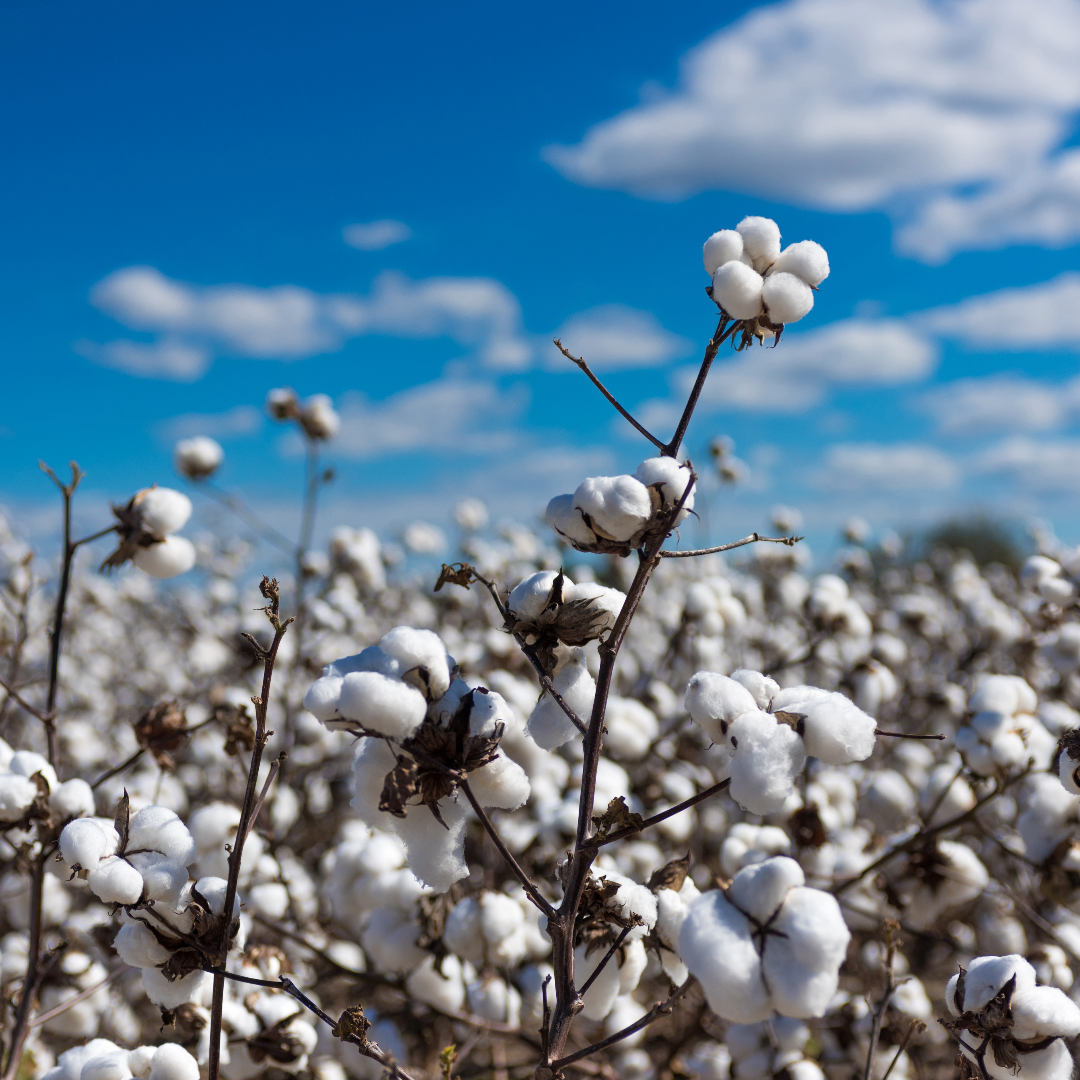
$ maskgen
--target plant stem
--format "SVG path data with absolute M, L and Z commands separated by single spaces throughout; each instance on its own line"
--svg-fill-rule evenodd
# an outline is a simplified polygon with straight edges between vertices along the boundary
M 715 332 L 706 349 L 702 364 L 675 433 L 669 443 L 661 448 L 661 456 L 676 457 L 699 399 L 712 364 L 723 341 L 729 338 L 739 324 L 735 322 L 725 331 L 724 327 L 728 321 L 728 316 L 722 315 Z
M 30 1030 L 30 1014 L 43 974 L 41 967 L 42 909 L 45 868 L 47 853 L 44 847 L 34 860 L 31 869 L 30 920 L 28 950 L 28 964 L 15 1013 L 8 1055 L 2 1080 L 12 1080 L 17 1075 L 21 1062 L 23 1047 Z

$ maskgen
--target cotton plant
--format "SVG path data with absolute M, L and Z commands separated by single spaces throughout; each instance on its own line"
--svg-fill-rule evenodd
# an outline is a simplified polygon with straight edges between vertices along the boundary
M 112 504 L 112 512 L 118 523 L 113 527 L 119 538 L 119 545 L 102 563 L 102 570 L 114 569 L 129 561 L 152 578 L 167 579 L 188 572 L 196 563 L 195 545 L 185 537 L 177 535 L 190 518 L 193 509 L 190 499 L 181 492 L 156 486 L 137 491 L 125 505 Z
M 955 745 L 961 752 L 969 769 L 977 776 L 989 776 L 1000 770 L 1023 768 L 1030 762 L 1043 769 L 1048 768 L 1056 749 L 1057 741 L 1037 719 L 1038 698 L 1034 690 L 1021 677 L 1006 675 L 988 675 L 981 679 L 967 706 L 971 716 L 970 724 L 959 728 L 955 737 Z

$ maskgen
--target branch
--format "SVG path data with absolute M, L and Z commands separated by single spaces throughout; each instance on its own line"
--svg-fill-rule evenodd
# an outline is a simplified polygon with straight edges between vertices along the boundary
M 654 436 L 635 419 L 617 400 L 591 370 L 583 358 L 574 357 L 563 345 L 560 339 L 556 338 L 554 344 L 564 356 L 580 368 L 600 391 L 613 407 L 641 434 L 655 446 L 661 450 L 665 449 L 665 444 Z
M 54 718 L 26 702 L 9 684 L 0 678 L 0 688 L 6 691 L 7 695 L 28 713 L 44 723 L 51 722 Z
M 525 870 L 520 865 L 507 847 L 473 793 L 466 777 L 461 777 L 458 783 L 478 817 L 499 851 L 518 879 L 534 904 L 542 913 L 550 919 L 557 917 L 557 912 L 553 905 L 544 898 Z
M 730 786 L 731 778 L 729 777 L 698 793 L 692 797 L 645 820 L 637 827 L 629 826 L 607 835 L 596 841 L 595 846 L 600 847 L 625 838 L 676 815 L 689 808 L 709 798 Z
M 896 985 L 893 972 L 893 964 L 895 953 L 895 944 L 893 938 L 894 923 L 886 920 L 887 950 L 885 965 L 886 981 L 886 988 L 873 1019 L 870 1042 L 864 1071 L 863 1080 L 870 1080 L 875 1056 L 886 1011 L 896 989 Z
M 764 542 L 779 543 L 790 547 L 805 538 L 800 536 L 780 537 L 772 537 L 762 536 L 756 532 L 740 540 L 709 548 L 682 551 L 674 550 L 663 550 L 659 552 L 661 558 L 684 558 L 702 556 L 726 551 L 742 547 L 755 542 Z
M 103 979 L 73 996 L 47 1012 L 36 1016 L 29 1023 L 29 1027 L 33 1028 L 41 1025 L 56 1017 L 111 983 L 131 969 L 129 965 L 124 964 L 110 973 Z
M 237 497 L 220 490 L 207 480 L 194 482 L 194 487 L 230 510 L 261 537 L 291 557 L 296 557 L 297 545 L 262 520 Z
M 578 996 L 583 997 L 599 976 L 602 971 L 622 944 L 629 933 L 637 925 L 641 925 L 640 921 L 623 928 L 602 959 L 587 979 L 585 983 L 578 991 Z
M 661 448 L 662 456 L 676 457 L 702 391 L 710 369 L 720 346 L 734 331 L 740 324 L 734 321 L 725 332 L 725 328 L 728 318 L 726 314 L 722 314 L 716 330 L 706 349 L 701 367 L 671 442 Z

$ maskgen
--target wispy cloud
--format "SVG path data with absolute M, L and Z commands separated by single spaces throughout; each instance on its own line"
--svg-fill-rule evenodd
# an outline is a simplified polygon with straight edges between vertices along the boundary
M 251 405 L 240 405 L 224 412 L 207 414 L 187 413 L 163 421 L 155 425 L 153 431 L 156 437 L 165 442 L 201 435 L 209 436 L 216 439 L 225 439 L 255 435 L 263 428 L 264 418 L 260 410 Z
M 560 339 L 570 352 L 585 358 L 593 370 L 607 370 L 652 367 L 686 355 L 694 345 L 690 341 L 665 329 L 653 313 L 615 304 L 594 307 L 572 317 L 552 336 Z M 554 347 L 549 347 L 549 366 L 563 370 L 568 363 Z
M 918 407 L 934 417 L 939 433 L 950 435 L 985 436 L 1007 431 L 1022 432 L 1050 431 L 1065 426 L 1080 417 L 1080 377 L 1058 384 L 1012 375 L 993 376 L 956 380 L 930 390 L 918 399 Z
M 412 238 L 412 230 L 405 223 L 391 219 L 383 219 L 365 223 L 359 223 L 347 226 L 343 231 L 343 238 L 346 244 L 362 251 L 378 251 Z
M 904 492 L 939 491 L 954 487 L 960 479 L 961 470 L 957 463 L 945 452 L 929 444 L 913 443 L 886 444 L 869 442 L 833 444 L 825 453 L 822 468 L 816 471 L 812 483 L 820 489 L 844 492 Z

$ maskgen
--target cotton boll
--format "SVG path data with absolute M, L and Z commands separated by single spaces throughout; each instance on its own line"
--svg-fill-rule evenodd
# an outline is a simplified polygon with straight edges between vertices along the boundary
M 825 696 L 801 700 L 800 691 L 808 688 L 794 687 L 780 692 L 773 701 L 773 712 L 783 711 L 804 715 L 803 734 L 807 754 L 817 758 L 826 764 L 837 765 L 864 760 L 874 751 L 876 721 L 861 710 L 849 699 L 838 693 L 829 693 Z
M 660 456 L 647 459 L 639 465 L 634 474 L 635 478 L 647 487 L 657 487 L 661 497 L 661 504 L 666 509 L 673 508 L 679 502 L 692 480 L 690 469 L 678 463 L 673 457 Z M 682 523 L 693 508 L 695 492 L 692 488 L 674 524 Z
M 592 530 L 585 524 L 580 511 L 574 504 L 574 494 L 564 494 L 553 498 L 549 501 L 545 514 L 545 519 L 548 525 L 573 544 L 587 546 L 595 543 L 596 537 Z
M 758 711 L 758 707 L 753 695 L 745 686 L 728 677 L 704 670 L 691 677 L 686 690 L 686 707 L 692 719 L 718 744 L 730 745 L 726 739 L 728 728 L 737 718 L 745 713 Z
M 648 956 L 643 942 L 640 938 L 626 942 L 621 950 L 622 956 L 619 966 L 619 994 L 627 994 L 634 992 L 648 964 Z
M 501 1023 L 517 1024 L 520 1016 L 521 1000 L 517 990 L 497 976 L 491 976 L 468 983 L 467 996 L 470 1012 L 474 1015 L 489 1020 Z
M 171 953 L 160 944 L 147 925 L 140 921 L 133 921 L 124 924 L 116 936 L 113 945 L 117 953 L 124 962 L 135 967 L 143 968 L 158 967 L 170 959 Z
M 186 523 L 192 514 L 193 507 L 190 499 L 182 493 L 169 488 L 153 487 L 136 494 L 135 501 L 146 529 L 161 536 L 165 536 L 179 531 Z
M 615 758 L 630 760 L 641 760 L 647 753 L 649 748 L 659 735 L 659 724 L 654 713 L 636 699 L 616 697 L 610 697 L 605 716 L 605 725 L 608 729 L 603 748 Z
M 371 914 L 362 936 L 361 943 L 376 970 L 390 972 L 408 971 L 416 966 L 427 954 L 414 944 L 421 931 L 415 921 L 408 915 L 397 910 L 385 909 L 375 909 Z
M 247 892 L 247 900 L 258 914 L 264 918 L 277 921 L 285 918 L 289 911 L 290 898 L 288 890 L 285 885 L 275 882 L 266 882 L 251 887 Z
M 719 267 L 732 260 L 739 260 L 743 253 L 743 239 L 739 232 L 732 230 L 721 230 L 709 236 L 703 247 L 703 260 L 706 273 L 712 276 Z
M 427 684 L 430 688 L 429 697 L 436 701 L 449 689 L 451 680 L 450 667 L 445 645 L 437 634 L 429 630 L 420 630 L 405 626 L 397 626 L 380 639 L 379 647 L 385 654 L 400 662 L 404 671 L 421 668 L 427 671 Z
M 219 917 L 223 915 L 228 883 L 224 878 L 214 876 L 207 876 L 199 879 L 195 884 L 194 889 L 206 902 L 213 914 Z M 240 897 L 234 896 L 232 918 L 237 919 L 240 914 Z
M 562 649 L 552 680 L 554 687 L 570 708 L 586 723 L 591 713 L 596 684 L 588 670 L 586 654 L 581 648 Z M 552 750 L 573 738 L 578 732 L 559 704 L 545 692 L 533 710 L 526 725 L 526 733 L 542 750 Z
M 736 319 L 754 319 L 761 313 L 763 290 L 765 282 L 760 273 L 741 262 L 731 261 L 719 267 L 713 274 L 713 298 L 727 314 Z
M 745 254 L 753 260 L 755 270 L 762 272 L 778 258 L 781 252 L 780 242 L 781 236 L 779 228 L 775 221 L 764 217 L 748 216 L 739 223 L 737 230 L 742 237 Z
M 93 869 L 102 858 L 115 854 L 119 844 L 119 836 L 111 824 L 95 818 L 80 818 L 71 822 L 62 830 L 59 841 L 60 851 L 65 862 L 70 866 L 79 865 L 86 869 Z
M 144 852 L 125 856 L 126 860 L 138 871 L 144 882 L 145 898 L 173 905 L 177 904 L 181 892 L 188 879 L 188 873 L 186 867 L 157 852 Z
M 795 778 L 801 770 L 806 756 L 802 739 L 787 724 L 778 724 L 774 717 L 755 709 L 742 715 L 729 726 L 728 740 L 735 750 L 731 766 L 732 783 L 729 794 L 740 806 L 752 813 L 765 815 L 778 812 L 792 792 Z
M 612 960 L 601 970 L 593 984 L 583 997 L 584 1005 L 582 1016 L 589 1020 L 602 1020 L 611 1009 L 619 992 L 619 974 L 617 964 Z M 574 952 L 574 976 L 576 985 L 583 986 L 596 969 L 608 950 L 603 947 L 596 947 L 586 956 L 586 945 L 579 945 Z
M 510 810 L 514 810 L 524 805 L 530 795 L 530 783 L 527 775 L 521 767 L 504 754 L 500 754 L 493 761 L 470 773 L 467 778 L 471 789 L 481 806 Z
M 452 953 L 442 959 L 440 967 L 437 971 L 435 956 L 428 955 L 418 967 L 407 977 L 406 988 L 411 998 L 430 1005 L 442 1011 L 459 1012 L 464 1005 L 466 994 L 461 963 Z
M 399 739 L 407 738 L 420 726 L 427 711 L 427 704 L 422 693 L 411 685 L 374 672 L 352 672 L 343 678 L 337 709 L 345 718 L 355 721 L 365 728 Z
M 15 751 L 7 767 L 12 774 L 30 778 L 39 773 L 43 776 L 51 791 L 58 788 L 58 780 L 54 769 L 43 756 L 32 751 Z
M 633 476 L 622 475 L 614 477 L 590 477 L 581 483 L 574 493 L 573 505 L 589 518 L 592 528 L 611 540 L 618 542 L 629 542 L 652 516 L 652 502 L 647 488 Z
M 175 1009 L 192 1000 L 201 988 L 206 974 L 201 971 L 195 971 L 181 978 L 170 982 L 157 968 L 142 968 L 141 975 L 143 988 L 152 1003 L 167 1009 Z
M 436 893 L 443 893 L 456 881 L 468 876 L 469 870 L 464 858 L 464 847 L 467 804 L 463 798 L 458 802 L 446 797 L 438 805 L 446 826 L 442 824 L 424 807 L 412 808 L 405 819 L 390 819 L 407 848 L 409 869 Z
M 132 562 L 143 572 L 156 579 L 168 579 L 187 572 L 196 564 L 196 551 L 194 545 L 184 537 L 167 535 L 162 542 L 152 544 L 148 547 L 139 547 L 132 557 Z
M 1039 986 L 1015 993 L 1011 1002 L 1014 1025 L 1014 1037 L 1023 1040 L 1034 1040 L 1052 1035 L 1070 1037 L 1080 1034 L 1080 1008 L 1061 990 L 1053 987 Z
M 340 719 L 339 700 L 344 677 L 332 675 L 324 675 L 315 681 L 304 695 L 303 707 L 321 722 L 326 723 Z
M 50 796 L 49 803 L 51 813 L 60 821 L 64 821 L 85 815 L 92 816 L 95 812 L 95 803 L 92 790 L 87 782 L 81 779 L 72 779 L 59 786 Z
M 684 1063 L 694 1080 L 729 1080 L 731 1061 L 730 1051 L 726 1045 L 709 1041 L 696 1044 L 684 1057 Z
M 186 867 L 195 860 L 197 852 L 195 840 L 176 813 L 164 806 L 147 806 L 135 813 L 130 819 L 127 850 L 146 849 L 159 852 L 172 861 Z
M 128 905 L 137 903 L 142 896 L 144 883 L 142 877 L 136 869 L 120 857 L 113 855 L 100 860 L 90 871 L 87 880 L 91 890 L 102 902 Z
M 128 1051 L 120 1049 L 90 1058 L 83 1066 L 80 1075 L 80 1080 L 128 1080 L 132 1076 L 128 1063 Z
M 769 712 L 773 700 L 780 691 L 780 686 L 775 680 L 759 672 L 747 669 L 740 669 L 733 672 L 730 678 L 749 690 L 758 708 Z
M 738 908 L 762 922 L 767 921 L 782 904 L 792 889 L 804 885 L 805 877 L 797 862 L 785 856 L 778 856 L 743 868 L 732 881 L 728 895 Z
M 22 819 L 40 793 L 36 783 L 28 777 L 7 773 L 0 775 L 0 822 L 13 823 Z
M 770 276 L 782 272 L 794 275 L 810 286 L 817 286 L 830 274 L 829 259 L 824 248 L 816 242 L 807 240 L 794 243 L 785 247 L 769 270 Z
M 520 620 L 532 622 L 538 618 L 547 605 L 553 584 L 559 575 L 553 571 L 540 571 L 521 581 L 511 592 L 507 600 L 507 606 Z
M 158 1047 L 151 1061 L 149 1080 L 199 1080 L 199 1065 L 189 1052 L 176 1043 L 167 1043 Z
M 225 455 L 221 445 L 211 438 L 204 436 L 197 436 L 192 438 L 181 440 L 176 444 L 174 451 L 174 467 L 183 475 L 194 480 L 204 479 L 213 474 L 220 466 Z
M 771 322 L 776 323 L 789 324 L 801 320 L 813 307 L 814 302 L 813 291 L 802 279 L 791 273 L 772 273 L 764 281 L 762 299 Z
M 325 394 L 314 394 L 305 400 L 297 418 L 309 438 L 316 440 L 331 440 L 337 433 L 340 427 L 340 417 L 333 407 L 331 398 Z
M 863 811 L 877 827 L 884 831 L 892 831 L 898 829 L 915 813 L 916 797 L 910 783 L 898 772 L 889 768 L 873 773 L 863 797 Z
M 142 1080 L 148 1080 L 153 1057 L 158 1048 L 154 1046 L 138 1046 L 129 1052 L 129 1066 L 133 1076 Z
M 609 1036 L 630 1026 L 642 1018 L 648 1011 L 647 1007 L 637 1001 L 627 993 L 617 996 L 605 1021 L 605 1034 Z M 639 1045 L 648 1032 L 643 1028 L 620 1042 L 623 1047 L 633 1047 Z

